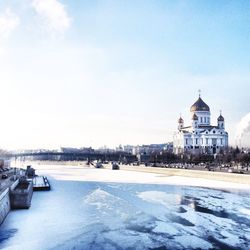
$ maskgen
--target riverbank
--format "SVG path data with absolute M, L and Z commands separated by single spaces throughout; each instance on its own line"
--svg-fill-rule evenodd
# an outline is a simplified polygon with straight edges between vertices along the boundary
M 157 184 L 179 185 L 188 186 L 194 186 L 211 188 L 222 189 L 239 189 L 250 190 L 250 176 L 238 174 L 194 170 L 176 169 L 158 168 L 154 167 L 136 166 L 120 165 L 120 170 L 111 170 L 111 164 L 105 164 L 103 169 L 96 169 L 87 165 L 83 162 L 77 164 L 71 165 L 68 164 L 64 165 L 53 164 L 53 162 L 48 162 L 45 164 L 28 162 L 32 164 L 39 174 L 45 175 L 49 172 L 52 177 L 61 180 L 84 181 L 116 182 L 125 183 Z
M 237 184 L 246 184 L 250 186 L 250 175 L 249 175 L 230 173 L 215 172 L 204 170 L 205 171 L 197 170 L 176 169 L 160 168 L 154 167 L 132 166 L 127 166 L 123 165 L 122 164 L 121 169 L 129 171 L 136 171 L 150 173 L 155 173 L 160 174 L 166 176 L 177 176 L 182 177 L 199 178 L 217 181 L 229 182 Z

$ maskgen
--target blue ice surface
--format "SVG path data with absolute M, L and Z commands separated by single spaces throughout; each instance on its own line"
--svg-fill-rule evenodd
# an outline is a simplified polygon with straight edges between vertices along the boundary
M 25 210 L 12 210 L 0 228 L 0 249 L 127 249 L 249 249 L 250 235 L 250 194 L 246 192 L 231 192 L 220 190 L 195 187 L 188 187 L 171 185 L 135 184 L 68 181 L 63 181 L 51 179 L 52 191 L 48 192 L 34 192 L 31 209 Z

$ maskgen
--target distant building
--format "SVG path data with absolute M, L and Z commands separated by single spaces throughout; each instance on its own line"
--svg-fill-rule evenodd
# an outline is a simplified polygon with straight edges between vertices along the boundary
M 111 149 L 105 146 L 101 147 L 94 151 L 96 152 L 104 154 L 113 153 L 117 152 L 116 151 L 115 149 Z
M 224 117 L 220 114 L 217 120 L 217 125 L 215 126 L 211 125 L 211 118 L 210 109 L 208 105 L 203 101 L 199 95 L 198 100 L 192 105 L 190 109 L 191 117 L 191 126 L 184 126 L 184 121 L 181 116 L 178 120 L 178 131 L 174 135 L 174 153 L 177 154 L 189 153 L 192 154 L 216 154 L 224 150 L 228 147 L 228 134 L 225 130 L 225 122 Z
M 124 145 L 122 149 L 123 151 L 127 153 L 134 154 L 134 150 L 135 146 L 131 145 Z
M 172 152 L 173 146 L 173 144 L 171 143 L 165 143 L 163 144 L 151 144 L 147 145 L 135 146 L 133 149 L 133 154 L 136 155 L 143 155 L 158 154 L 162 152 L 168 151 L 166 152 Z
M 93 153 L 94 151 L 95 150 L 90 147 L 76 148 L 65 147 L 61 147 L 60 151 L 58 152 L 67 153 Z

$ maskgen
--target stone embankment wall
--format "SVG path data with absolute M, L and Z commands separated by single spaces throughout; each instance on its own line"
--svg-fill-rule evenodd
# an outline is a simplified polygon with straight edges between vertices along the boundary
M 1 193 L 0 198 L 0 224 L 2 223 L 9 212 L 10 210 L 10 201 L 9 192 L 9 188 L 8 188 L 3 192 Z
M 12 184 L 10 188 L 9 188 L 6 188 L 0 195 L 0 226 L 8 214 L 10 210 L 11 206 L 10 205 L 10 189 L 11 187 L 13 189 L 17 185 L 19 181 L 18 180 Z

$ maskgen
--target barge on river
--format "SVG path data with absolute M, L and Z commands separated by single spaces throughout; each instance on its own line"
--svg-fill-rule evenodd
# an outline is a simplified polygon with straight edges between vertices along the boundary
M 19 182 L 14 188 L 10 190 L 10 201 L 11 207 L 12 209 L 29 208 L 31 205 L 31 201 L 33 193 L 33 182 L 29 181 L 26 179 L 24 179 L 20 178 Z
M 35 176 L 33 179 L 33 190 L 36 191 L 49 191 L 51 188 L 50 184 L 47 178 L 48 177 L 42 176 Z

